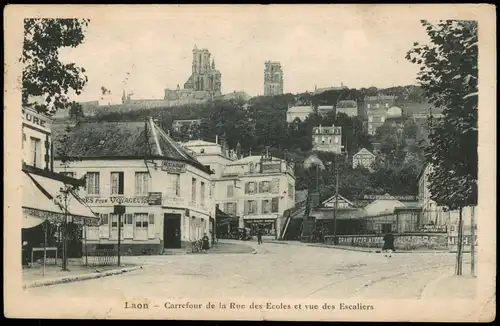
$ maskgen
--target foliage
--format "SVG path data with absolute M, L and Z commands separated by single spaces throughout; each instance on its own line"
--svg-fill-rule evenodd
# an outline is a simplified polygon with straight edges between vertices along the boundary
M 23 107 L 33 108 L 41 113 L 52 114 L 57 110 L 67 108 L 69 89 L 73 89 L 79 95 L 86 83 L 85 69 L 77 66 L 73 63 L 62 63 L 59 59 L 59 49 L 65 47 L 75 47 L 81 44 L 84 39 L 83 29 L 87 26 L 89 21 L 85 19 L 63 19 L 32 18 L 24 20 L 24 40 L 21 61 L 24 65 L 22 77 L 22 103 Z M 35 104 L 32 97 L 43 97 L 45 102 L 41 104 Z
M 421 65 L 420 72 L 418 77 L 425 95 L 437 107 L 445 107 L 443 111 L 443 118 L 432 123 L 429 137 L 430 145 L 425 148 L 426 158 L 431 165 L 430 186 L 431 198 L 438 204 L 452 210 L 477 203 L 477 116 L 478 92 L 477 86 L 478 70 L 477 56 L 478 54 L 477 21 L 440 21 L 434 25 L 426 21 L 421 21 L 432 42 L 428 45 L 422 45 L 415 43 L 413 48 L 407 53 L 407 59 L 414 63 Z
M 81 104 L 74 101 L 73 100 L 70 104 L 69 102 L 69 115 L 70 119 L 77 120 L 77 121 L 83 118 L 84 118 L 83 108 Z

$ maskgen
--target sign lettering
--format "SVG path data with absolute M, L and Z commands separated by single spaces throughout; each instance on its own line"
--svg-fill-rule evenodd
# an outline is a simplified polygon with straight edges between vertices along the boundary
M 418 196 L 407 195 L 401 196 L 395 196 L 389 195 L 385 194 L 387 195 L 365 195 L 364 194 L 363 199 L 368 200 L 391 200 L 410 201 L 418 201 Z
M 27 124 L 44 130 L 50 132 L 49 128 L 50 120 L 42 115 L 30 110 L 24 109 L 22 109 L 22 118 L 23 122 Z
M 162 205 L 162 193 L 160 192 L 150 192 L 148 201 L 149 205 Z
M 186 170 L 186 166 L 184 163 L 173 161 L 163 161 L 162 164 L 162 170 L 168 172 L 168 173 L 177 174 L 184 173 Z
M 131 197 L 118 197 L 114 196 L 112 197 L 85 197 L 84 196 L 83 201 L 88 204 L 121 204 L 119 205 L 126 204 L 148 204 L 149 202 L 149 196 Z

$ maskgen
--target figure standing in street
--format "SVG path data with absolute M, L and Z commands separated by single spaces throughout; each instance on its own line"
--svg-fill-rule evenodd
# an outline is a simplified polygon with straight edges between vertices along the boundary
M 202 249 L 204 253 L 208 253 L 206 252 L 208 251 L 210 247 L 209 242 L 210 240 L 208 236 L 207 237 L 207 233 L 204 233 L 204 235 L 202 239 Z
M 260 228 L 259 227 L 257 231 L 257 236 L 259 246 L 261 243 L 262 245 L 262 229 Z
M 395 251 L 394 244 L 394 237 L 391 232 L 392 231 L 388 231 L 385 235 L 383 239 L 384 243 L 382 250 L 382 253 L 383 251 L 385 257 L 389 256 L 390 258 L 392 255 L 393 251 Z

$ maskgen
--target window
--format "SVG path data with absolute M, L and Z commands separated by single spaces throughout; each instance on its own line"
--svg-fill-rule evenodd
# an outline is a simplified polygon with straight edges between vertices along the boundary
M 261 211 L 262 209 L 262 214 L 267 214 L 271 212 L 271 201 L 269 200 L 262 200 L 262 204 Z
M 178 174 L 172 174 L 171 177 L 172 178 L 173 190 L 175 196 L 180 196 L 180 175 Z
M 255 167 L 254 163 L 250 163 L 249 166 L 250 173 L 254 173 L 255 171 Z
M 111 172 L 111 195 L 123 195 L 124 193 L 124 172 Z
M 149 218 L 147 213 L 136 213 L 134 214 L 135 224 L 134 237 L 135 239 L 144 240 L 148 239 L 148 226 Z
M 99 187 L 100 178 L 99 177 L 99 172 L 88 172 L 87 175 L 87 194 L 90 195 L 99 195 L 100 190 Z
M 271 192 L 275 194 L 279 193 L 279 179 L 273 179 L 272 181 Z
M 248 200 L 250 201 L 246 201 L 246 210 L 247 214 L 256 214 L 257 212 L 257 201 L 253 200 Z
M 138 195 L 147 195 L 149 191 L 149 173 L 147 172 L 136 172 L 135 175 L 135 194 Z
M 41 156 L 42 158 L 41 140 L 39 139 L 34 137 L 30 137 L 31 160 L 31 162 L 33 167 L 42 167 L 42 161 Z
M 67 177 L 74 178 L 75 174 L 74 172 L 60 172 L 60 174 Z
M 194 178 L 192 178 L 192 196 L 191 200 L 192 202 L 196 202 L 196 179 Z
M 205 183 L 203 182 L 201 182 L 200 187 L 200 202 L 202 206 L 205 206 Z
M 237 209 L 236 211 L 237 206 L 236 203 L 232 202 L 229 202 L 224 204 L 224 212 L 229 215 L 234 216 L 238 215 L 237 214 Z
M 271 211 L 272 213 L 276 213 L 279 212 L 279 198 L 277 197 L 273 198 L 272 197 L 271 207 Z
M 268 193 L 270 190 L 270 182 L 268 181 L 263 181 L 259 183 L 259 192 L 262 193 Z
M 248 182 L 246 183 L 245 192 L 247 194 L 254 194 L 256 191 L 256 183 L 254 182 Z
M 135 215 L 135 219 L 136 229 L 143 229 L 148 227 L 149 218 L 147 213 L 136 213 Z
M 228 186 L 227 184 L 227 197 L 230 198 L 234 196 L 234 186 L 233 184 L 229 184 Z
M 371 105 L 369 103 L 368 105 L 367 103 L 367 107 L 369 110 Z
M 113 228 L 117 228 L 118 224 L 118 220 L 119 216 L 116 214 L 110 214 L 111 226 Z M 120 222 L 121 226 L 123 229 L 124 220 L 122 216 L 121 223 Z
M 291 198 L 295 197 L 294 196 L 294 188 L 292 184 L 288 184 L 288 196 Z

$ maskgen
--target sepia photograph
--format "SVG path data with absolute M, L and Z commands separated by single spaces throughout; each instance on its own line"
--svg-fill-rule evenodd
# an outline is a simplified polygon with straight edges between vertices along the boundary
M 5 7 L 4 200 L 4 278 L 5 316 L 13 318 L 370 321 L 494 321 L 496 306 L 496 189 L 496 47 L 494 5 L 359 5 L 9 5 Z

